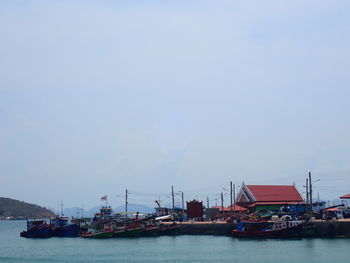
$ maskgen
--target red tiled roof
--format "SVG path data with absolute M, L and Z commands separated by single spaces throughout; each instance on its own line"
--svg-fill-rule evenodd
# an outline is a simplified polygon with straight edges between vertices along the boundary
M 279 202 L 257 202 L 253 204 L 255 205 L 290 205 L 305 204 L 302 202 L 283 202 L 277 201 Z
M 247 187 L 253 195 L 256 200 L 256 202 L 302 202 L 303 200 L 299 193 L 295 187 L 294 185 L 247 185 Z
M 348 195 L 341 196 L 340 199 L 350 199 L 350 194 L 346 194 Z

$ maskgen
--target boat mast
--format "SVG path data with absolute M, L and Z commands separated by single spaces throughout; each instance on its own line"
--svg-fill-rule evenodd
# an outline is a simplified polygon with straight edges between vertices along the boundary
M 125 210 L 126 216 L 127 218 L 128 206 L 128 191 L 126 188 L 125 197 Z
M 172 210 L 173 214 L 173 221 L 175 221 L 175 211 L 174 196 L 174 190 L 172 185 L 171 189 L 172 187 L 172 208 L 173 212 Z
M 63 217 L 63 201 L 61 201 L 61 217 Z

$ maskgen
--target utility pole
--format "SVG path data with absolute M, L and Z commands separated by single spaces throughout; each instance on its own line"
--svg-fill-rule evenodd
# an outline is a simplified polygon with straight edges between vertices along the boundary
M 312 201 L 313 203 L 312 198 L 312 185 L 311 172 L 309 172 L 309 188 L 310 194 L 309 199 L 310 197 L 310 206 L 311 214 L 313 214 L 313 206 Z
M 309 208 L 309 187 L 308 178 L 306 178 L 306 186 L 305 184 L 306 190 L 306 202 Z
M 125 210 L 126 216 L 127 218 L 128 206 L 128 191 L 126 188 L 125 197 Z
M 184 218 L 184 192 L 181 191 L 182 203 L 182 215 Z
M 235 184 L 233 184 L 233 193 L 234 207 L 234 214 L 236 211 L 236 197 L 235 188 Z
M 224 203 L 223 194 L 221 191 L 221 203 L 222 213 L 224 209 L 223 201 Z
M 173 214 L 175 210 L 174 198 L 174 194 L 173 185 L 172 187 L 172 202 Z
M 233 212 L 233 206 L 232 208 L 233 204 L 233 194 L 232 185 L 232 181 L 230 181 L 230 211 L 232 216 Z

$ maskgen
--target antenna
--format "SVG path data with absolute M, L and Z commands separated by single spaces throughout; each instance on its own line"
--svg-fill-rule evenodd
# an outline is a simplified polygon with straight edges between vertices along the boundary
M 60 205 L 61 205 L 60 209 L 61 207 L 61 217 L 63 217 L 63 202 L 62 200 Z

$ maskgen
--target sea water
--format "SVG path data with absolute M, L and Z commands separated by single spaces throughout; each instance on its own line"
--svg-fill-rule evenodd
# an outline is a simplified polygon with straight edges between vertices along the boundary
M 128 263 L 159 262 L 233 262 L 237 263 L 242 262 L 248 263 L 253 262 L 276 262 L 280 263 L 299 262 L 317 263 L 328 262 L 350 262 L 350 239 L 343 238 L 329 239 L 311 238 L 305 239 L 291 239 L 287 240 L 277 239 L 246 240 L 225 236 L 170 236 L 127 238 L 103 239 L 63 238 L 33 239 L 23 238 L 19 235 L 26 225 L 25 221 L 0 221 L 0 263 L 26 262 L 27 263 L 34 262 L 38 263 L 43 262 L 124 262 Z

